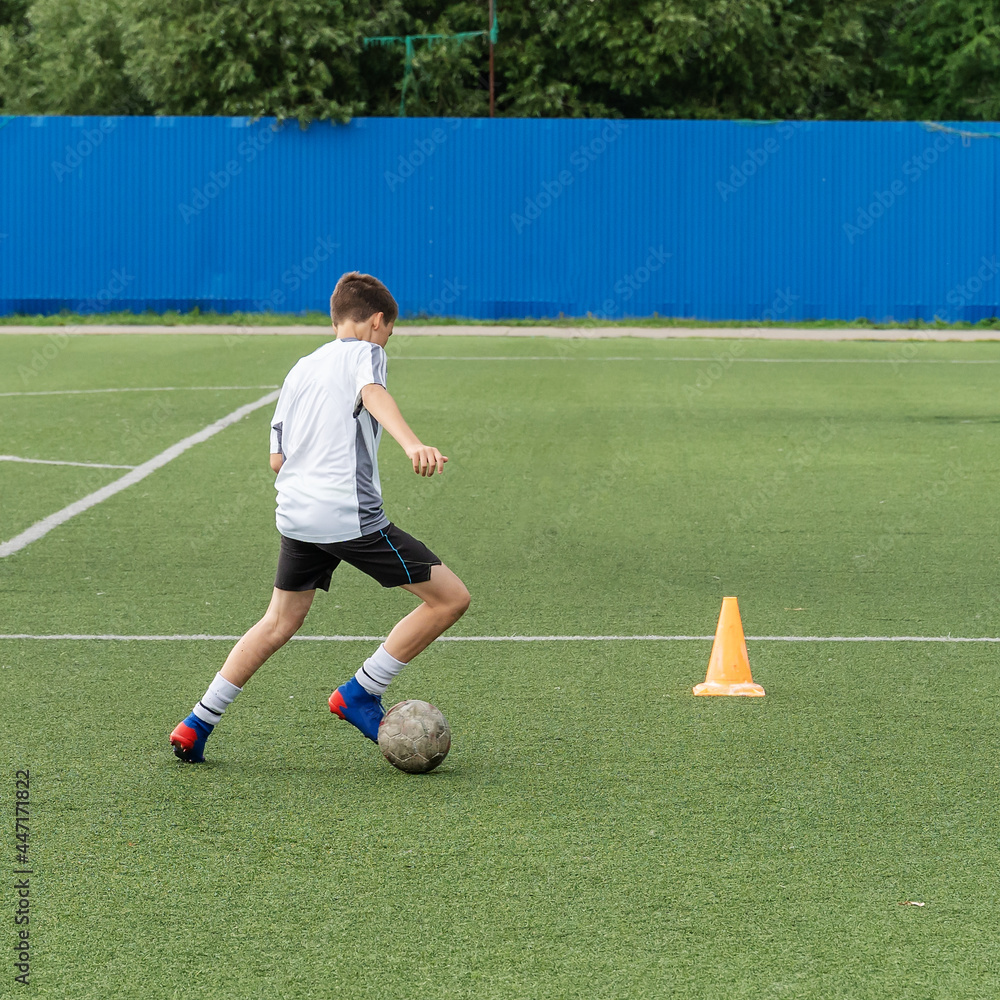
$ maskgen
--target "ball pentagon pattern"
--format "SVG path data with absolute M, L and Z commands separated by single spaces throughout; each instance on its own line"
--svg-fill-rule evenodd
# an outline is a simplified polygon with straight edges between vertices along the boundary
M 438 708 L 427 702 L 419 700 L 408 700 L 396 704 L 387 711 L 380 725 L 378 739 L 379 748 L 388 761 L 400 770 L 410 773 L 426 773 L 437 767 L 444 759 L 450 749 L 451 739 L 449 724 Z

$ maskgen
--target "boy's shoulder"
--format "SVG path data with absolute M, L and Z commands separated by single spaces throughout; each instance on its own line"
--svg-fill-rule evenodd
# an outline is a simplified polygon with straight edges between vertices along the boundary
M 351 338 L 340 338 L 325 343 L 311 353 L 299 359 L 288 372 L 285 381 L 299 381 L 323 372 L 328 373 L 343 370 L 344 374 L 351 372 L 356 365 L 370 359 L 383 365 L 387 363 L 385 351 L 381 346 L 370 342 Z
M 384 349 L 379 345 L 371 342 L 353 338 L 336 338 L 322 345 L 310 354 L 303 357 L 298 363 L 331 359 L 338 356 L 348 356 L 358 354 L 369 356 L 374 352 L 378 354 L 385 354 Z
M 341 339 L 334 339 L 323 344 L 309 354 L 302 357 L 293 365 L 291 372 L 304 372 L 326 363 L 336 363 L 337 357 L 346 357 L 353 353 L 351 349 L 362 343 L 358 341 L 348 341 Z

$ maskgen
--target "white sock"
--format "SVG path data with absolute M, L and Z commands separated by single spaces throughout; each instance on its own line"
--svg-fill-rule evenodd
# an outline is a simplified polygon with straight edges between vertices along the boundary
M 220 671 L 215 677 L 201 700 L 193 709 L 193 713 L 204 722 L 213 726 L 218 724 L 226 708 L 231 704 L 242 689 L 223 678 Z
M 364 663 L 355 676 L 362 687 L 370 694 L 380 696 L 384 694 L 389 684 L 407 664 L 389 655 L 383 643 Z

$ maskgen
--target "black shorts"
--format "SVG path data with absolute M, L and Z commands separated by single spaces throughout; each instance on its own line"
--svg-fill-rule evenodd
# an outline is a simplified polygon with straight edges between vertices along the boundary
M 343 561 L 366 573 L 386 588 L 429 581 L 432 567 L 442 563 L 422 542 L 390 523 L 385 529 L 347 541 L 327 543 L 312 543 L 282 536 L 275 583 L 276 589 L 298 592 L 319 589 L 329 591 L 333 571 Z

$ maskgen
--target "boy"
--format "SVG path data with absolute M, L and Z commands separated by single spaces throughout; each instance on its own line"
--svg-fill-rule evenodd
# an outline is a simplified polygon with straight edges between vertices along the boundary
M 370 275 L 351 272 L 340 277 L 331 298 L 331 319 L 337 337 L 294 365 L 282 386 L 271 427 L 270 467 L 277 475 L 277 527 L 282 537 L 274 590 L 266 615 L 240 639 L 200 701 L 169 737 L 176 756 L 187 763 L 203 762 L 206 739 L 253 673 L 300 629 L 318 587 L 328 591 L 333 570 L 344 560 L 371 576 L 384 587 L 401 586 L 423 602 L 393 628 L 388 637 L 353 676 L 330 695 L 330 710 L 376 742 L 383 711 L 380 697 L 403 667 L 463 615 L 469 604 L 469 594 L 461 580 L 423 544 L 390 523 L 383 510 L 376 454 L 383 426 L 402 447 L 419 476 L 441 473 L 448 459 L 435 448 L 423 444 L 410 429 L 386 387 L 386 345 L 399 310 L 386 286 Z

